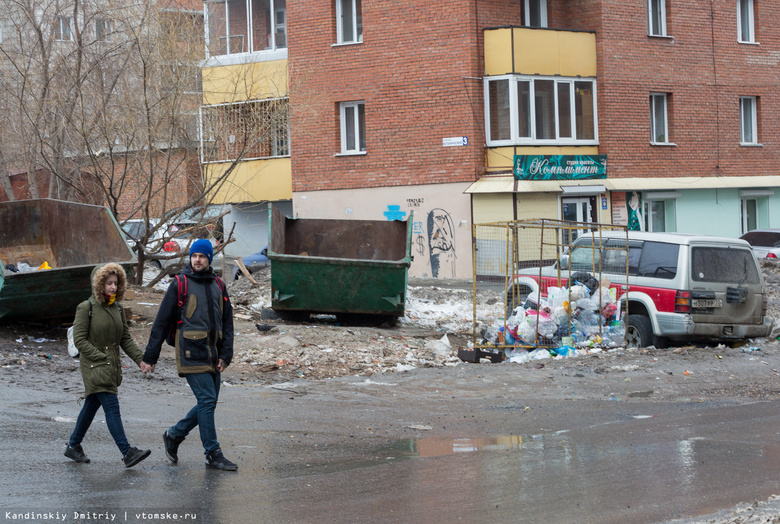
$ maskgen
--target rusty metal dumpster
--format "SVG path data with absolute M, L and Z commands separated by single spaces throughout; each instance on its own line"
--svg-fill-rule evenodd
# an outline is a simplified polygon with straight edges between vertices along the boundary
M 411 263 L 411 215 L 407 221 L 383 221 L 289 218 L 270 205 L 269 214 L 269 240 L 268 257 L 271 261 L 272 307 L 276 312 L 304 315 L 311 313 L 326 313 L 345 318 L 351 315 L 375 315 L 379 317 L 399 317 L 404 316 L 408 269 Z
M 91 295 L 90 274 L 97 263 L 116 262 L 130 270 L 134 261 L 134 255 L 126 243 L 118 224 L 106 207 L 48 199 L 0 202 L 0 318 L 37 319 L 67 318 L 74 316 L 76 305 Z

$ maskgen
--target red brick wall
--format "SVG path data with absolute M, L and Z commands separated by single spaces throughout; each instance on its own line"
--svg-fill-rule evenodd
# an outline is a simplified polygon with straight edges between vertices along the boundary
M 292 171 L 294 191 L 425 184 L 475 180 L 478 167 L 484 165 L 483 88 L 481 59 L 475 48 L 482 32 L 477 27 L 474 3 L 449 0 L 422 0 L 411 3 L 363 0 L 363 44 L 336 46 L 335 2 L 288 2 L 289 38 Z M 334 156 L 341 151 L 338 115 L 338 102 L 365 100 L 367 154 L 356 156 Z M 442 138 L 468 136 L 469 145 L 464 147 L 442 147 Z
M 171 155 L 157 154 L 154 160 L 156 168 L 149 168 L 150 158 L 146 155 L 129 158 L 126 167 L 122 158 L 115 158 L 113 169 L 116 177 L 126 169 L 133 174 L 127 176 L 127 181 L 117 203 L 118 219 L 139 218 L 139 210 L 149 202 L 150 217 L 160 216 L 164 210 L 169 210 L 195 202 L 202 191 L 202 179 L 198 157 L 195 151 L 179 150 L 169 153 Z M 152 190 L 151 199 L 147 198 L 150 179 Z M 107 171 L 113 168 L 105 166 Z M 154 173 L 151 179 L 149 172 Z
M 178 150 L 167 156 L 160 154 L 155 161 L 158 167 L 154 171 L 152 198 L 148 200 L 149 156 L 131 157 L 126 165 L 124 157 L 116 156 L 111 165 L 106 159 L 103 178 L 112 170 L 115 178 L 113 193 L 118 196 L 117 207 L 117 217 L 119 221 L 136 217 L 140 208 L 149 200 L 150 216 L 159 216 L 163 210 L 183 206 L 196 200 L 202 191 L 201 175 L 197 154 L 193 151 Z M 110 206 L 100 186 L 95 180 L 94 169 L 85 167 L 81 172 L 80 188 L 81 192 L 75 195 L 74 200 L 79 202 Z M 11 183 L 17 200 L 31 198 L 26 171 L 11 175 Z M 37 173 L 37 181 L 41 198 L 49 198 L 49 181 L 52 179 L 49 170 L 39 169 Z M 0 202 L 9 200 L 0 186 Z M 65 192 L 54 196 L 54 198 L 66 198 Z M 120 181 L 124 176 L 124 181 L 120 187 Z
M 603 26 L 597 36 L 599 44 L 598 100 L 600 152 L 609 155 L 609 177 L 659 176 L 722 176 L 776 174 L 776 167 L 780 162 L 779 135 L 774 124 L 780 120 L 780 106 L 776 94 L 780 73 L 775 57 L 780 50 L 780 32 L 773 23 L 771 13 L 780 12 L 780 1 L 756 2 L 756 34 L 759 45 L 738 44 L 735 2 L 726 0 L 667 2 L 667 34 L 673 37 L 668 39 L 647 37 L 646 0 L 610 0 L 602 2 Z M 649 95 L 650 91 L 671 93 L 670 138 L 675 146 L 650 146 Z M 759 96 L 759 147 L 740 147 L 739 95 Z
M 363 0 L 363 44 L 336 47 L 335 2 L 288 4 L 290 31 L 292 162 L 294 191 L 435 183 L 473 180 L 484 163 L 483 91 L 482 76 L 482 28 L 520 24 L 520 0 L 480 0 L 468 2 L 422 0 L 414 3 Z M 600 153 L 609 155 L 609 177 L 711 176 L 773 174 L 780 163 L 780 134 L 775 130 L 780 119 L 780 102 L 775 93 L 780 82 L 780 35 L 772 16 L 780 11 L 780 0 L 756 2 L 756 45 L 737 43 L 736 8 L 732 0 L 666 2 L 667 38 L 647 37 L 647 0 L 548 0 L 548 24 L 551 29 L 596 31 L 598 61 L 598 114 Z M 340 151 L 338 101 L 366 100 L 366 156 L 333 156 Z M 650 146 L 649 93 L 670 93 L 669 133 L 673 146 Z M 739 95 L 759 96 L 759 141 L 764 147 L 739 146 Z M 468 147 L 442 148 L 442 137 L 469 136 Z

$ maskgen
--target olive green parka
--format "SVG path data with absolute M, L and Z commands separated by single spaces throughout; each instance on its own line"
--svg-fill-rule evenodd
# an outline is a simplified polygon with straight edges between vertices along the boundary
M 127 285 L 126 275 L 122 267 L 114 262 L 95 267 L 92 273 L 92 296 L 86 301 L 79 304 L 75 314 L 73 334 L 74 343 L 79 351 L 80 367 L 85 389 L 85 397 L 94 393 L 105 392 L 116 394 L 122 381 L 122 367 L 119 347 L 137 364 L 141 363 L 143 354 L 129 333 L 127 321 L 120 302 L 124 297 Z M 118 276 L 116 300 L 109 306 L 103 293 L 105 282 L 112 273 Z

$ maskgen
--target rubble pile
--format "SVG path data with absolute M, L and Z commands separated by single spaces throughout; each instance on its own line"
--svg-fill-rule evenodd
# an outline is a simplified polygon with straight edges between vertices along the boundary
M 236 330 L 234 364 L 247 365 L 249 371 L 275 374 L 289 378 L 326 378 L 350 374 L 359 375 L 404 371 L 420 367 L 458 366 L 457 350 L 471 341 L 473 304 L 471 291 L 463 289 L 443 289 L 427 286 L 409 286 L 404 316 L 391 325 L 386 324 L 378 327 L 349 325 L 341 325 L 334 317 L 327 315 L 313 316 L 309 321 L 297 323 L 284 322 L 264 313 L 271 304 L 270 280 L 255 275 L 258 285 L 242 279 L 229 283 L 228 288 L 233 305 Z M 503 303 L 480 304 L 479 310 L 492 318 L 501 313 Z

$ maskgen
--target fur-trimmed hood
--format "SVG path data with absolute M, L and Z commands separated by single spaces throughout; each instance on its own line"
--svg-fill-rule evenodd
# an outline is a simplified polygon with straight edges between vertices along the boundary
M 92 272 L 91 280 L 92 284 L 92 292 L 95 299 L 101 304 L 105 304 L 106 300 L 103 292 L 105 282 L 110 275 L 114 273 L 118 277 L 116 297 L 116 301 L 118 302 L 123 300 L 127 287 L 127 281 L 126 274 L 121 265 L 114 263 L 106 263 L 95 267 Z

